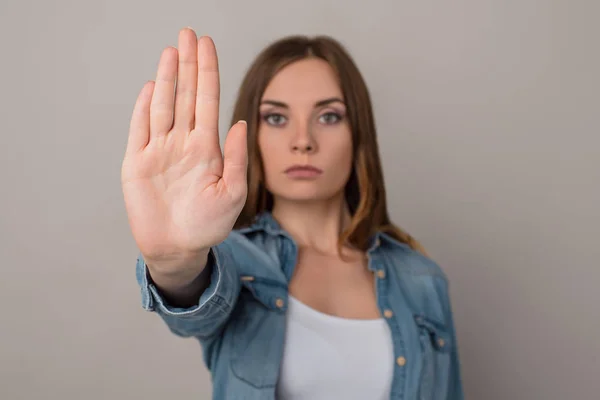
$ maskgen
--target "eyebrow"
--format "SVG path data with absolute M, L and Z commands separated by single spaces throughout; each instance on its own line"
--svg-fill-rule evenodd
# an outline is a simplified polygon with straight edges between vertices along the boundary
M 332 103 L 337 102 L 341 103 L 345 105 L 344 101 L 341 99 L 337 97 L 331 97 L 333 98 L 329 98 L 316 102 L 314 105 L 315 109 L 317 107 L 321 107 Z M 268 100 L 262 100 L 261 105 L 266 105 L 264 104 L 272 105 L 278 107 L 285 108 L 289 108 L 289 107 L 286 103 L 279 101 L 272 100 L 266 99 Z

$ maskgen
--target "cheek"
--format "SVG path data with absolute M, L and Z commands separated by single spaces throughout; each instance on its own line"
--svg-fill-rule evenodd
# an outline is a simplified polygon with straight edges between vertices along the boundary
M 339 135 L 332 135 L 321 143 L 321 159 L 324 163 L 323 165 L 327 171 L 327 179 L 323 181 L 325 189 L 329 192 L 336 192 L 344 188 L 351 174 L 353 163 L 353 148 L 350 133 Z
M 331 155 L 327 158 L 330 165 L 338 166 L 337 170 L 342 174 L 346 173 L 346 170 L 350 168 L 352 163 L 352 156 L 353 148 L 350 133 L 333 137 L 332 140 L 325 144 L 326 149 L 323 149 L 325 153 Z
M 353 160 L 352 153 L 352 146 L 348 146 L 342 154 L 340 154 L 339 160 L 338 176 L 340 180 L 342 185 L 345 185 L 350 176 L 352 169 Z

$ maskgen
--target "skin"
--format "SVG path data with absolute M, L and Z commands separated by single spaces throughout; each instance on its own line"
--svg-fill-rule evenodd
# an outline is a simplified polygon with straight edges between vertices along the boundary
M 338 235 L 348 222 L 350 217 L 344 195 L 344 188 L 350 175 L 352 166 L 352 141 L 351 130 L 346 118 L 346 110 L 342 93 L 333 70 L 325 61 L 315 58 L 308 58 L 291 64 L 280 71 L 268 85 L 261 100 L 258 141 L 263 163 L 267 188 L 274 196 L 273 216 L 292 235 L 299 246 L 299 258 L 290 286 L 290 294 L 319 311 L 342 317 L 371 319 L 380 316 L 375 301 L 373 277 L 366 267 L 366 258 L 363 253 L 348 247 L 344 248 L 344 253 L 352 258 L 349 262 L 341 260 L 337 250 Z M 285 173 L 288 168 L 296 164 L 316 166 L 323 173 L 309 179 L 298 179 Z
M 345 115 L 346 111 L 342 95 L 333 72 L 327 63 L 319 59 L 306 59 L 291 64 L 278 73 L 266 88 L 260 107 L 261 122 L 259 127 L 258 140 L 265 173 L 266 187 L 274 196 L 273 215 L 297 236 L 301 242 L 329 253 L 335 253 L 335 247 L 342 220 L 347 216 L 343 194 L 343 189 L 350 175 L 352 160 L 352 144 L 350 128 Z M 316 166 L 324 172 L 314 179 L 292 179 L 284 171 L 295 164 Z M 317 104 L 332 100 L 324 105 Z

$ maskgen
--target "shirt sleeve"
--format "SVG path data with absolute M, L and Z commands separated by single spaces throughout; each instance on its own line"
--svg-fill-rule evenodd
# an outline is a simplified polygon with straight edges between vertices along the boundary
M 215 246 L 210 249 L 206 268 L 210 268 L 210 283 L 207 289 L 200 296 L 197 304 L 188 308 L 182 308 L 174 307 L 168 304 L 152 281 L 146 264 L 141 254 L 138 257 L 136 267 L 136 276 L 141 292 L 142 307 L 148 311 L 157 313 L 164 321 L 173 333 L 182 337 L 197 337 L 201 339 L 207 339 L 219 333 L 227 321 L 237 301 L 241 286 L 237 271 L 232 262 L 232 258 L 225 247 Z
M 464 400 L 463 386 L 462 384 L 461 369 L 459 353 L 459 349 L 453 315 L 452 307 L 450 299 L 448 282 L 446 282 L 444 293 L 445 300 L 444 305 L 446 316 L 446 321 L 452 343 L 449 379 L 448 386 L 448 395 L 445 397 L 449 400 Z

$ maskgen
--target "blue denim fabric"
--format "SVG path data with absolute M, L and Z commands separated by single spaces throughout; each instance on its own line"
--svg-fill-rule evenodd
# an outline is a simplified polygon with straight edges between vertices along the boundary
M 143 309 L 157 313 L 173 333 L 180 337 L 196 337 L 202 345 L 204 362 L 211 372 L 213 385 L 213 400 L 234 399 L 257 400 L 275 399 L 276 387 L 283 350 L 289 281 L 296 263 L 297 245 L 269 213 L 262 213 L 252 226 L 232 232 L 224 242 L 212 248 L 209 257 L 212 268 L 210 287 L 201 295 L 197 306 L 184 309 L 168 305 L 151 281 L 146 264 L 140 254 L 136 269 L 137 280 L 140 285 Z M 375 273 L 377 302 L 382 314 L 386 310 L 392 310 L 391 317 L 387 319 L 392 334 L 395 365 L 390 399 L 449 400 L 463 399 L 458 350 L 446 276 L 435 262 L 383 233 L 378 233 L 372 239 L 368 253 L 368 268 Z

